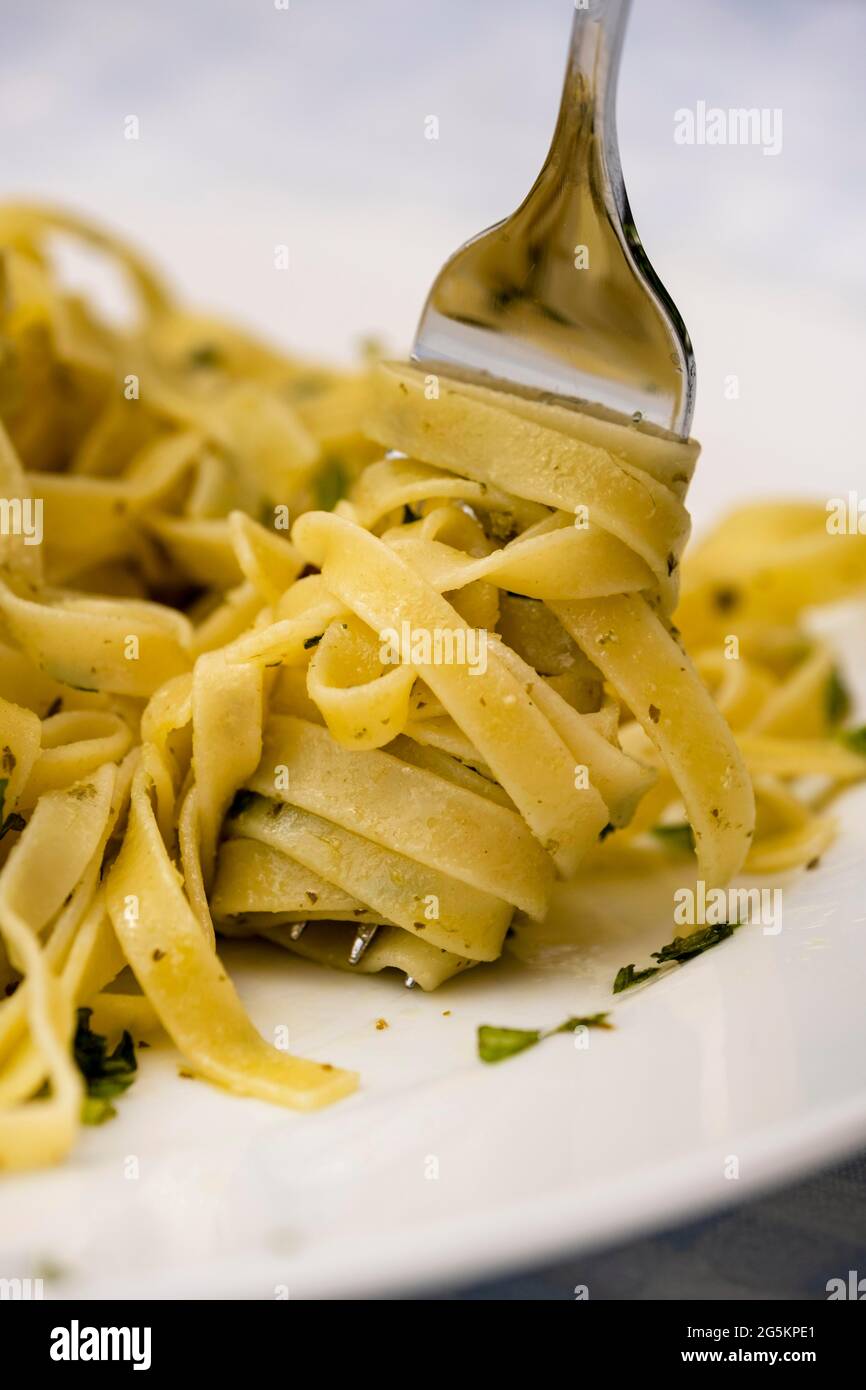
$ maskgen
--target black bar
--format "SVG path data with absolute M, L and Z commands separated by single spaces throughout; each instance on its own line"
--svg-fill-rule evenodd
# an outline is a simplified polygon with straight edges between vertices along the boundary
M 838 1306 L 866 1300 L 855 1279 L 851 1290 L 827 1300 L 792 1302 L 604 1302 L 578 1299 L 544 1325 L 544 1341 L 521 1342 L 520 1314 L 510 1303 L 507 1323 L 498 1317 L 486 1329 L 478 1303 L 445 1324 L 438 1308 L 434 1333 L 429 1310 L 417 1321 L 412 1302 L 401 1302 L 399 1347 L 394 1345 L 394 1324 L 379 1332 L 376 1307 L 365 1307 L 357 1324 L 348 1307 L 280 1299 L 267 1302 L 123 1302 L 101 1303 L 28 1300 L 0 1302 L 0 1330 L 7 1356 L 13 1353 L 16 1365 L 62 1379 L 72 1375 L 133 1374 L 136 1361 L 141 1365 L 137 1378 L 190 1367 L 199 1372 L 242 1376 L 245 1390 L 252 1378 L 313 1372 L 312 1358 L 321 1358 L 323 1372 L 330 1378 L 342 1354 L 353 1374 L 373 1374 L 373 1361 L 389 1379 L 396 1373 L 383 1362 L 387 1355 L 409 1356 L 405 1374 L 418 1372 L 413 1346 L 439 1346 L 438 1361 L 456 1370 L 461 1364 L 460 1344 L 452 1339 L 466 1315 L 477 1356 L 481 1338 L 493 1364 L 520 1346 L 522 1360 L 535 1351 L 539 1373 L 551 1373 L 559 1343 L 574 1376 L 582 1378 L 601 1357 L 612 1372 L 633 1368 L 649 1375 L 675 1368 L 762 1366 L 774 1370 L 796 1364 L 828 1373 L 857 1363 L 866 1324 L 862 1309 Z M 317 1334 L 318 1317 L 328 1319 Z M 95 1349 L 104 1359 L 88 1359 Z

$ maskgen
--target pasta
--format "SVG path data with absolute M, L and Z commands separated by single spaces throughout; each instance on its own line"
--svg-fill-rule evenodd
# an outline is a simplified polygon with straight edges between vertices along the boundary
M 426 991 L 499 956 L 514 919 L 543 920 L 554 879 L 587 872 L 610 856 L 663 852 L 648 833 L 663 826 L 690 826 L 701 880 L 722 887 L 743 868 L 767 874 L 811 863 L 833 838 L 829 795 L 866 773 L 857 738 L 839 738 L 845 696 L 829 648 L 799 627 L 802 609 L 866 587 L 866 537 L 829 538 L 820 505 L 750 507 L 730 518 L 681 565 L 690 525 L 684 501 L 698 447 L 600 416 L 382 363 L 344 374 L 294 361 L 221 323 L 186 312 L 139 257 L 108 235 L 64 214 L 7 206 L 0 221 L 0 991 L 0 1168 L 61 1160 L 76 1140 L 84 1089 L 70 1050 L 77 1009 L 90 1008 L 108 1030 L 164 1028 L 194 1073 L 234 1092 L 305 1110 L 351 1093 L 356 1073 L 271 1048 L 248 1020 L 220 957 L 220 937 L 257 936 L 317 963 L 362 974 L 395 969 Z M 133 322 L 111 328 L 58 278 L 51 249 L 57 236 L 76 239 L 116 261 L 133 286 Z

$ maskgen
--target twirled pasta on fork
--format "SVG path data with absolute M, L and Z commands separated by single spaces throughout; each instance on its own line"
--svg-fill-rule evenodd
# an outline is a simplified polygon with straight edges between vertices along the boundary
M 393 967 L 426 991 L 501 953 L 512 920 L 543 920 L 554 880 L 590 872 L 600 857 L 639 847 L 648 829 L 677 818 L 691 826 L 700 878 L 720 887 L 745 865 L 767 872 L 811 862 L 833 837 L 825 793 L 866 773 L 857 738 L 836 739 L 844 692 L 828 649 L 795 627 L 802 607 L 866 585 L 866 537 L 831 546 L 820 506 L 742 512 L 699 550 L 673 627 L 689 521 L 684 502 L 698 447 L 634 425 L 389 364 L 341 375 L 291 361 L 226 327 L 180 310 L 149 269 L 116 242 L 69 218 L 16 207 L 0 211 L 0 409 L 0 792 L 0 1167 L 56 1161 L 73 1145 L 85 1087 L 71 1050 L 77 1008 L 92 1007 L 108 1029 L 162 1025 L 194 1072 L 235 1092 L 305 1109 L 351 1092 L 356 1074 L 267 1046 L 246 1016 L 219 954 L 217 936 L 260 936 L 318 962 L 363 974 Z M 117 257 L 137 288 L 141 319 L 133 330 L 110 329 L 54 275 L 49 239 L 73 234 Z M 823 778 L 822 800 L 796 795 L 799 777 Z M 725 660 L 729 634 L 743 642 L 736 661 Z

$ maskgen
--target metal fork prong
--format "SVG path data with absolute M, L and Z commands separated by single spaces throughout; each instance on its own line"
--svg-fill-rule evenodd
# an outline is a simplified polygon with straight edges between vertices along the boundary
M 616 78 L 630 0 L 593 0 L 575 7 L 570 50 L 559 115 L 548 156 L 529 195 L 512 215 L 470 240 L 443 266 L 427 297 L 411 356 L 428 370 L 532 394 L 612 414 L 620 420 L 688 436 L 694 402 L 694 359 L 689 336 L 678 310 L 649 261 L 636 230 L 623 183 L 615 125 Z
M 378 924 L 363 924 L 358 927 L 349 955 L 349 964 L 357 966 L 373 939 L 378 929 Z
M 404 986 L 407 988 L 414 988 L 416 985 L 416 981 L 414 977 L 407 975 L 404 982 Z
M 306 921 L 300 921 L 291 925 L 289 933 L 290 937 L 293 941 L 299 940 L 305 929 L 308 924 Z

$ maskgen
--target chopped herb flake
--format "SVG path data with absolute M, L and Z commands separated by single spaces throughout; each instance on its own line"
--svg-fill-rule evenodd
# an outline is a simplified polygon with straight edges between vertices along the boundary
M 24 830 L 26 823 L 25 819 L 17 812 L 13 812 L 4 818 L 4 810 L 5 796 L 9 779 L 0 779 L 0 841 L 8 832 Z
M 658 967 L 650 967 L 636 972 L 634 964 L 629 964 L 619 969 L 615 978 L 613 986 L 613 993 L 619 993 L 638 984 L 643 982 L 658 973 Z
M 315 479 L 315 493 L 316 503 L 319 509 L 329 511 L 333 510 L 338 500 L 345 495 L 349 481 L 344 462 L 338 456 L 332 456 L 325 459 L 321 469 Z
M 578 1026 L 610 1029 L 614 1026 L 607 1021 L 609 1015 L 605 1012 L 587 1016 L 572 1016 L 559 1025 L 548 1030 L 507 1028 L 484 1025 L 478 1027 L 478 1056 L 485 1064 L 498 1062 L 534 1046 L 545 1038 L 563 1033 L 574 1032 Z
M 216 345 L 206 343 L 193 348 L 188 355 L 188 365 L 192 368 L 215 368 L 220 366 L 222 362 L 222 355 L 220 350 Z
M 851 751 L 866 758 L 866 725 L 855 728 L 841 731 L 838 736 L 842 743 Z
M 835 726 L 841 723 L 848 715 L 851 709 L 851 695 L 837 668 L 833 668 L 827 680 L 824 695 L 825 714 L 829 725 Z
M 684 963 L 718 944 L 732 935 L 738 923 L 723 923 L 704 928 L 684 937 L 677 937 L 658 951 L 651 953 L 653 959 L 658 961 L 659 965 L 637 970 L 633 964 L 621 967 L 614 980 L 612 993 L 619 993 L 652 977 L 668 966 Z
M 664 964 L 675 962 L 681 963 L 692 958 L 731 936 L 737 924 L 724 923 L 707 927 L 684 937 L 677 937 L 658 951 L 651 953 L 653 958 Z
M 671 852 L 684 853 L 694 852 L 695 847 L 694 837 L 691 826 L 686 823 L 662 824 L 652 827 L 651 834 Z
M 732 611 L 740 603 L 740 594 L 734 587 L 722 587 L 714 591 L 712 598 L 714 605 L 719 612 L 724 613 Z
M 89 1022 L 92 1012 L 91 1008 L 79 1008 L 77 1012 L 77 1026 L 73 1044 L 74 1059 L 86 1082 L 87 1094 L 82 1107 L 82 1122 L 86 1124 L 100 1124 L 113 1117 L 116 1112 L 110 1102 L 122 1093 L 132 1084 L 137 1068 L 133 1039 L 128 1031 L 124 1031 L 120 1040 L 113 1052 L 108 1054 L 106 1037 L 92 1031 Z
M 607 1011 L 585 1016 L 573 1016 L 569 1018 L 556 1028 L 549 1031 L 543 1036 L 550 1036 L 563 1033 L 573 1033 L 579 1026 L 588 1028 L 595 1027 L 607 1030 L 612 1030 L 614 1025 L 607 1021 L 609 1015 Z
M 88 1093 L 82 1101 L 81 1114 L 81 1122 L 86 1125 L 95 1126 L 103 1123 L 116 1116 L 117 1110 L 108 1098 L 94 1096 Z
M 478 1029 L 478 1053 L 481 1060 L 486 1063 L 493 1063 L 503 1060 L 537 1044 L 540 1040 L 542 1034 L 537 1030 L 527 1030 L 481 1025 Z

